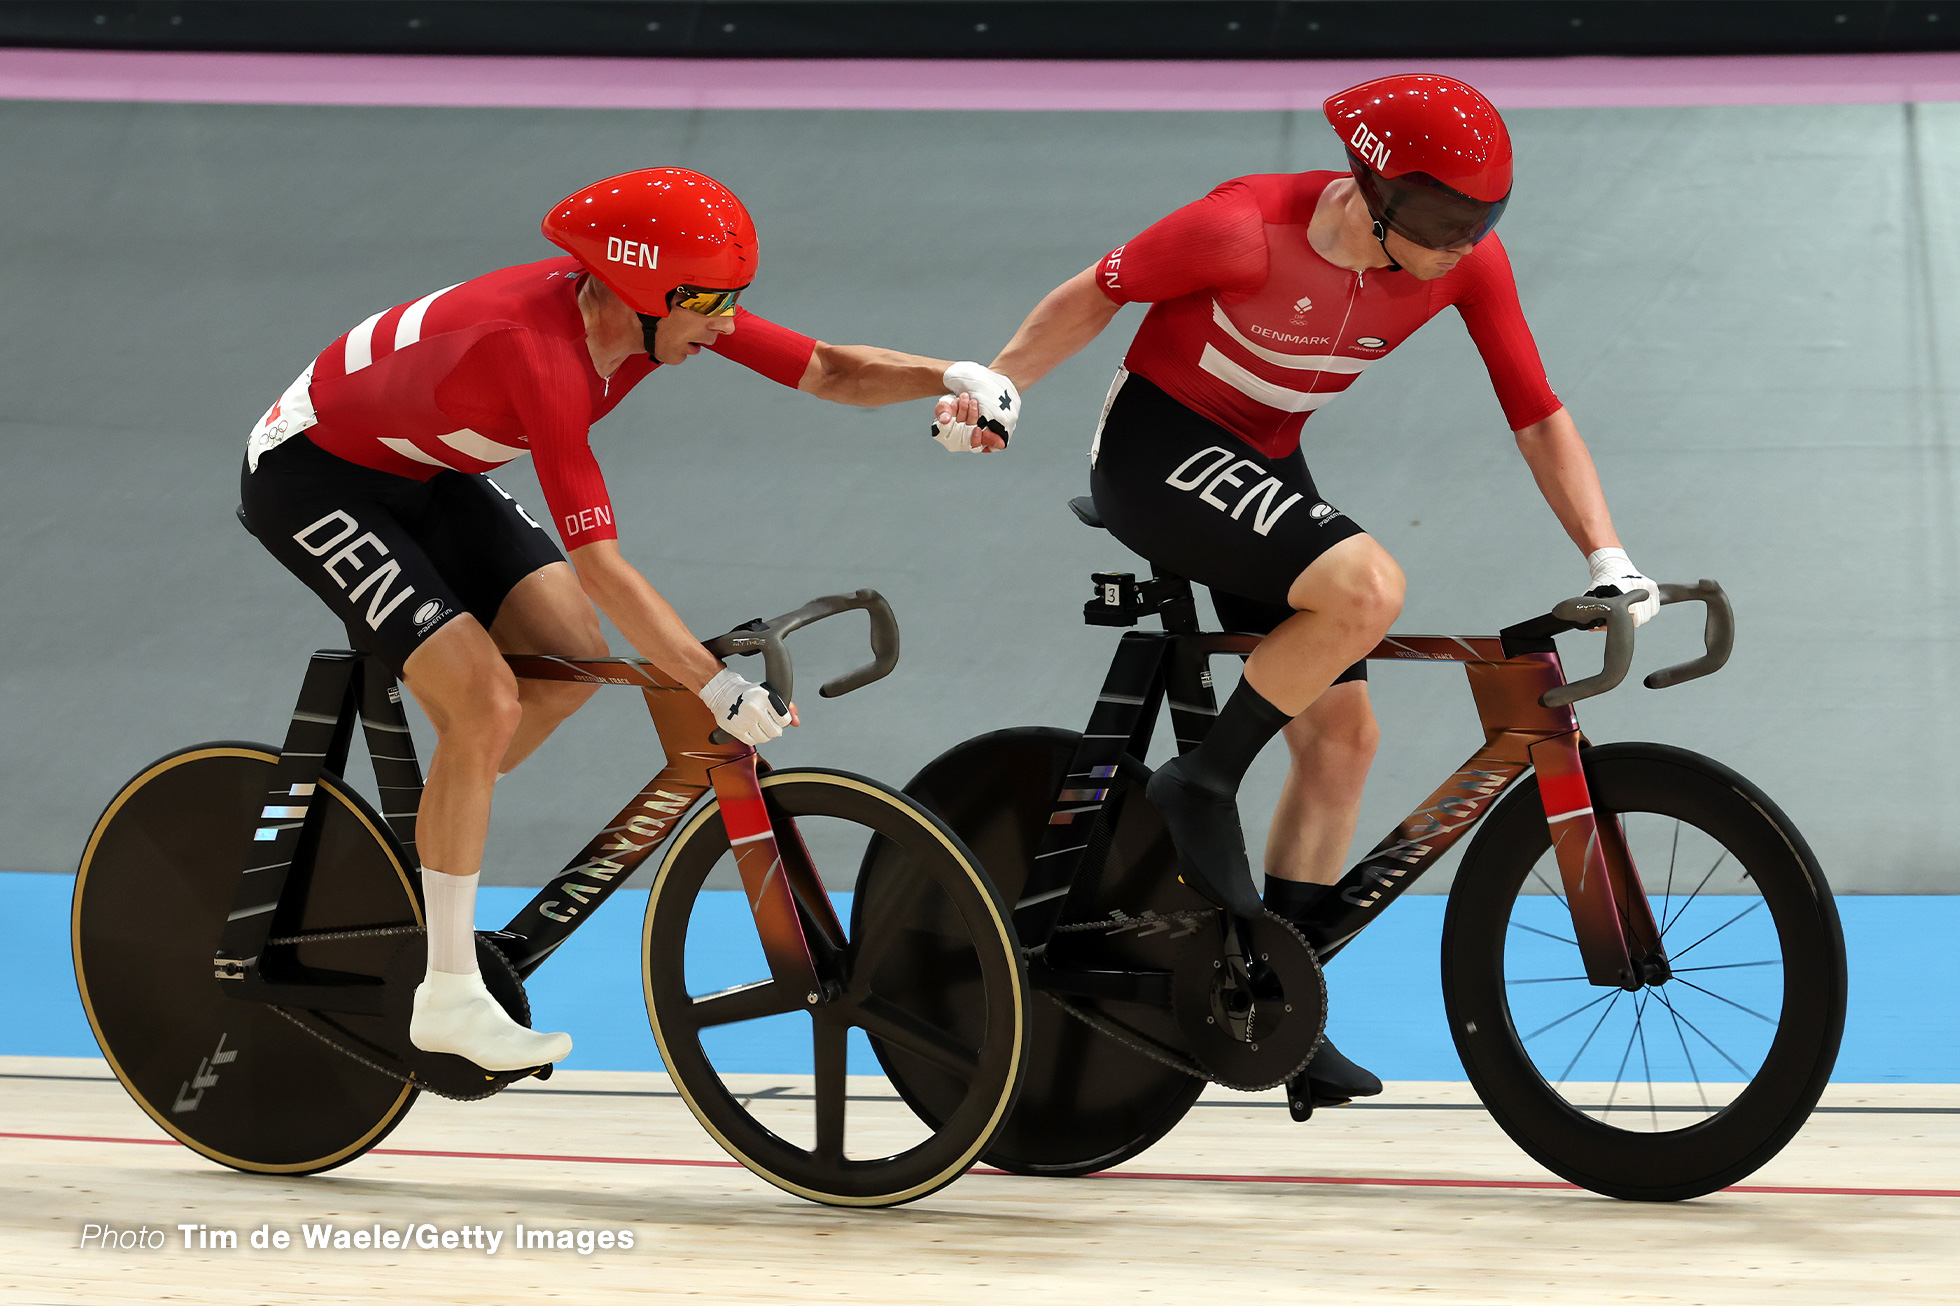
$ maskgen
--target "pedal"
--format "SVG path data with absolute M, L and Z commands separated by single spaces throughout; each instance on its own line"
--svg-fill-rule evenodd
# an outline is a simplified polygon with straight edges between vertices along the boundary
M 444 1096 L 468 1100 L 491 1096 L 518 1080 L 548 1074 L 550 1067 L 531 1067 L 506 1071 L 490 1071 L 459 1055 L 423 1051 L 411 1044 L 408 1033 L 415 990 L 426 969 L 426 941 L 419 935 L 405 942 L 396 957 L 387 980 L 387 1026 L 392 1046 L 388 1049 L 413 1083 Z M 522 983 L 514 967 L 487 934 L 477 934 L 477 961 L 485 986 L 516 1022 L 529 1026 L 532 1018 Z
M 1316 1109 L 1346 1106 L 1352 1103 L 1352 1097 L 1327 1098 L 1314 1096 L 1311 1089 L 1311 1082 L 1303 1072 L 1287 1082 L 1289 1114 L 1294 1121 L 1304 1123 L 1311 1119 Z

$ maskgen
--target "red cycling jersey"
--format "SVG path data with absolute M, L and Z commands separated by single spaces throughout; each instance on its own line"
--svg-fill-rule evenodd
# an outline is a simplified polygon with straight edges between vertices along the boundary
M 499 270 L 371 316 L 323 350 L 254 429 L 247 454 L 253 468 L 264 451 L 301 432 L 330 453 L 362 466 L 424 481 L 445 470 L 485 473 L 530 451 L 553 519 L 568 549 L 617 537 L 611 502 L 588 441 L 589 428 L 659 365 L 643 353 L 631 356 L 607 379 L 592 366 L 576 294 L 582 271 L 575 259 L 564 257 Z M 786 386 L 797 387 L 815 347 L 812 339 L 738 308 L 736 330 L 713 341 L 712 350 Z
M 1327 172 L 1247 176 L 1222 184 L 1209 195 L 1170 214 L 1102 259 L 1096 280 L 1115 303 L 1152 302 L 1124 364 L 1191 409 L 1273 458 L 1295 450 L 1305 419 L 1447 305 L 1457 307 L 1488 369 L 1500 403 L 1513 430 L 1537 423 L 1560 408 L 1523 315 L 1508 258 L 1495 234 L 1485 238 L 1445 276 L 1425 283 L 1403 272 L 1347 270 L 1324 259 L 1308 242 L 1308 225 L 1324 187 L 1347 173 Z

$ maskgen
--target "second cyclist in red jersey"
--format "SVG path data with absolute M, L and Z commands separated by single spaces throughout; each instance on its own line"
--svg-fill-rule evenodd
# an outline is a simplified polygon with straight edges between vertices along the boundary
M 1455 307 L 1480 352 L 1517 444 L 1553 512 L 1588 561 L 1595 592 L 1647 591 L 1632 613 L 1641 622 L 1658 608 L 1658 588 L 1635 569 L 1620 546 L 1586 444 L 1547 381 L 1495 225 L 1511 194 L 1511 142 L 1499 114 L 1475 89 L 1447 77 L 1405 74 L 1362 84 L 1327 100 L 1326 115 L 1347 147 L 1349 171 L 1238 177 L 1162 219 L 1048 294 L 992 366 L 1025 388 L 1091 341 L 1128 302 L 1151 304 L 1110 391 L 1090 454 L 1096 511 L 1114 535 L 1162 569 L 1208 585 L 1223 626 L 1266 635 L 1202 745 L 1160 767 L 1146 791 L 1169 825 L 1187 883 L 1236 916 L 1268 909 L 1298 922 L 1340 877 L 1379 733 L 1367 697 L 1365 658 L 1400 612 L 1405 580 L 1393 557 L 1316 487 L 1299 447 L 1304 422 L 1446 307 Z M 1265 901 L 1254 887 L 1234 799 L 1254 755 L 1283 731 L 1292 757 L 1265 853 Z M 1326 1043 L 1288 1090 L 1294 1113 L 1380 1091 L 1380 1082 Z M 942 401 L 940 424 L 957 428 L 963 417 Z
M 1429 279 L 1378 268 L 1349 268 L 1331 261 L 1312 246 L 1310 224 L 1329 186 L 1353 187 L 1348 173 L 1329 172 L 1247 176 L 1226 182 L 1205 197 L 1172 213 L 1105 257 L 1094 270 L 1095 285 L 1112 304 L 1149 303 L 1150 307 L 1123 364 L 1185 407 L 1272 458 L 1284 458 L 1297 447 L 1305 421 L 1444 308 L 1456 307 L 1484 360 L 1511 428 L 1529 427 L 1560 409 L 1522 313 L 1508 257 L 1494 232 Z
M 445 471 L 485 473 L 527 453 L 532 455 L 554 529 L 569 550 L 617 536 L 610 497 L 588 441 L 588 430 L 661 365 L 647 352 L 631 354 L 608 376 L 596 371 L 585 344 L 586 327 L 575 290 L 586 274 L 576 258 L 562 257 L 492 272 L 372 316 L 324 349 L 275 409 L 251 446 L 252 457 L 303 429 L 311 443 L 347 462 L 424 482 Z M 788 388 L 800 385 L 817 342 L 738 307 L 729 318 L 715 320 L 709 340 L 682 346 L 691 353 L 706 348 Z
M 428 971 L 416 994 L 410 1037 L 421 1049 L 459 1054 L 495 1071 L 559 1061 L 572 1049 L 568 1035 L 533 1031 L 511 1020 L 483 986 L 475 953 L 474 904 L 495 779 L 518 764 L 591 695 L 587 685 L 515 681 L 502 654 L 606 655 L 595 604 L 636 649 L 699 694 L 729 734 L 758 745 L 795 723 L 795 710 L 712 657 L 618 547 L 618 517 L 588 442 L 589 428 L 658 367 L 678 365 L 707 348 L 785 386 L 841 403 L 873 406 L 949 393 L 966 429 L 1004 440 L 1019 413 L 1012 384 L 985 368 L 862 346 L 831 346 L 746 312 L 736 302 L 757 273 L 757 233 L 741 201 L 709 177 L 667 167 L 608 178 L 563 199 L 544 220 L 543 233 L 570 256 L 499 270 L 373 314 L 321 351 L 251 432 L 240 492 L 243 519 L 267 549 L 335 611 L 356 647 L 388 661 L 428 714 L 438 736 L 416 820 L 428 925 Z M 552 528 L 570 555 L 486 473 L 526 453 L 533 455 Z M 743 468 L 730 468 L 726 488 L 731 516 L 759 505 L 763 490 Z M 947 438 L 948 449 L 974 449 L 974 438 Z

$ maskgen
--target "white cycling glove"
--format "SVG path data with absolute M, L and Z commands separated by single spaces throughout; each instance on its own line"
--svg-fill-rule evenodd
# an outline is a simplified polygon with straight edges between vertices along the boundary
M 952 364 L 941 378 L 947 392 L 952 395 L 971 394 L 979 404 L 981 420 L 978 424 L 956 422 L 940 423 L 935 416 L 930 428 L 931 436 L 951 452 L 985 452 L 972 442 L 976 431 L 984 429 L 1000 436 L 1004 442 L 1010 441 L 1020 414 L 1021 402 L 1017 389 L 1009 378 L 975 362 L 965 361 Z
M 1591 553 L 1587 559 L 1594 587 L 1587 594 L 1595 597 L 1630 593 L 1636 589 L 1645 590 L 1648 597 L 1630 605 L 1628 610 L 1636 626 L 1642 625 L 1659 611 L 1660 603 L 1660 587 L 1632 564 L 1626 552 L 1619 548 L 1604 548 Z
M 764 687 L 749 681 L 734 670 L 724 668 L 697 692 L 709 709 L 720 729 L 747 745 L 756 746 L 778 737 L 791 722 L 787 711 L 777 709 L 778 700 Z

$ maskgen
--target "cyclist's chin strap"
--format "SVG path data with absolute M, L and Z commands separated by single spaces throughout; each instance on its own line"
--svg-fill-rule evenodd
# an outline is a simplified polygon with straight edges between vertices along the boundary
M 655 356 L 656 335 L 660 324 L 665 318 L 644 314 L 636 314 L 641 324 L 643 333 L 643 341 L 646 353 L 650 358 Z
M 1387 230 L 1383 221 L 1377 219 L 1373 222 L 1372 234 L 1381 247 L 1384 255 L 1390 259 L 1386 270 L 1392 271 L 1402 270 L 1401 266 L 1387 248 L 1385 241 Z

